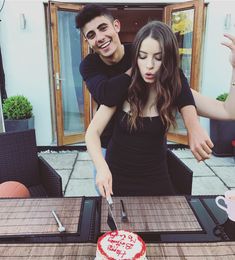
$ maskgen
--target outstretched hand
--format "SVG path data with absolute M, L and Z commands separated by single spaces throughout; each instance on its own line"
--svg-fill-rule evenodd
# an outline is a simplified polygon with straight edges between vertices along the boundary
M 224 38 L 225 37 L 231 41 L 229 42 L 222 42 L 222 46 L 223 45 L 227 47 L 231 50 L 230 58 L 230 62 L 233 68 L 235 68 L 235 36 L 228 34 L 224 34 Z

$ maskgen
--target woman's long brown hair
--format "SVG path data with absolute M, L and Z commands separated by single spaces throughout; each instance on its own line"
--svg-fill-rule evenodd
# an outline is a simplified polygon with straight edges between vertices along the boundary
M 137 34 L 133 43 L 133 51 L 132 74 L 132 82 L 128 90 L 128 101 L 130 105 L 130 116 L 128 122 L 131 130 L 137 128 L 137 117 L 142 116 L 142 113 L 147 101 L 149 93 L 149 88 L 142 78 L 140 74 L 137 62 L 139 55 L 139 51 L 143 40 L 148 37 L 151 37 L 159 42 L 162 54 L 162 64 L 157 73 L 154 87 L 156 91 L 156 107 L 160 117 L 167 131 L 171 125 L 176 126 L 175 113 L 175 108 L 174 103 L 181 90 L 181 85 L 179 65 L 179 57 L 177 40 L 173 32 L 166 24 L 159 21 L 152 21 L 141 28 Z

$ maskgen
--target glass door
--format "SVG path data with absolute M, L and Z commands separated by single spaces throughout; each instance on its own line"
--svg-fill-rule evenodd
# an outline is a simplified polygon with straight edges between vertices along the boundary
M 0 93 L 0 133 L 5 132 L 4 121 L 2 107 L 1 92 Z
M 200 80 L 200 65 L 202 36 L 204 25 L 204 2 L 201 0 L 196 0 L 194 1 L 188 2 L 172 5 L 165 7 L 164 19 L 167 24 L 171 27 L 177 38 L 179 46 L 180 60 L 180 66 L 188 80 L 190 87 L 196 90 L 199 90 Z M 168 136 L 168 140 L 184 144 L 188 144 L 187 132 L 184 126 L 183 120 L 179 112 L 177 115 L 177 129 L 170 129 Z
M 57 144 L 59 145 L 72 144 L 84 141 L 84 134 L 90 120 L 89 105 L 90 104 L 89 95 L 83 83 L 82 78 L 79 72 L 79 65 L 84 56 L 86 56 L 88 51 L 87 44 L 85 44 L 82 36 L 75 26 L 75 17 L 82 7 L 81 5 L 69 4 L 54 2 L 49 2 L 52 47 L 53 65 L 53 78 L 55 98 L 56 129 L 57 135 Z

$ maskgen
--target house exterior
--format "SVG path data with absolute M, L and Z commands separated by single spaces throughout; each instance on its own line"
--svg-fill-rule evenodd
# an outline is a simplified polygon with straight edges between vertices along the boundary
M 83 124 L 81 129 L 75 131 L 81 131 L 80 135 L 71 133 L 69 138 L 60 135 L 58 129 L 62 126 L 65 133 L 66 116 L 58 109 L 61 104 L 57 101 L 60 98 L 62 86 L 67 79 L 55 73 L 58 63 L 63 68 L 63 63 L 56 62 L 57 56 L 55 49 L 61 50 L 59 54 L 67 57 L 67 54 L 62 51 L 63 42 L 54 43 L 57 36 L 53 30 L 56 26 L 57 31 L 64 29 L 60 26 L 65 26 L 63 22 L 60 25 L 58 12 L 59 8 L 63 9 L 63 5 L 56 4 L 41 0 L 0 0 L 0 7 L 4 4 L 0 14 L 0 45 L 5 75 L 5 85 L 8 96 L 19 94 L 23 94 L 30 100 L 33 105 L 33 111 L 35 118 L 35 125 L 37 141 L 37 145 L 59 145 L 83 142 L 85 130 L 92 116 L 92 108 L 93 104 L 82 82 L 82 91 L 78 93 L 74 90 L 66 94 L 70 105 L 74 102 L 70 112 L 73 113 L 73 107 L 82 110 L 82 116 Z M 229 57 L 229 50 L 221 45 L 223 38 L 223 33 L 235 34 L 235 13 L 231 10 L 235 10 L 235 1 L 214 1 L 210 0 L 206 1 L 204 26 L 198 29 L 201 33 L 202 37 L 201 47 L 194 55 L 201 57 L 200 62 L 200 71 L 194 71 L 195 74 L 199 74 L 198 79 L 197 89 L 203 94 L 214 98 L 221 93 L 228 91 L 230 84 L 231 67 L 228 61 Z M 187 2 L 185 1 L 155 1 L 142 1 L 128 1 L 128 4 L 123 1 L 114 1 L 115 6 L 126 8 L 131 12 L 134 6 L 136 11 L 138 11 L 139 6 L 143 6 L 144 12 L 152 12 L 152 6 L 157 13 L 160 9 L 160 15 L 162 14 L 165 7 L 171 4 L 177 4 Z M 83 40 L 79 41 L 76 53 L 77 60 L 76 66 L 77 76 L 76 81 L 83 82 L 79 76 L 78 66 L 80 61 L 89 51 Z M 66 12 L 73 11 L 73 15 L 80 10 L 83 5 L 91 1 L 61 1 L 61 4 L 68 3 Z M 201 123 L 208 132 L 209 130 L 209 119 L 200 118 Z M 77 106 L 78 99 L 74 99 L 75 95 L 82 97 L 82 107 Z M 99 2 L 107 5 L 112 9 L 112 2 L 99 0 Z M 77 32 L 72 39 L 80 39 L 81 35 Z M 62 35 L 61 39 L 67 37 Z M 62 100 L 63 106 L 66 103 Z M 54 25 L 57 21 L 58 26 Z

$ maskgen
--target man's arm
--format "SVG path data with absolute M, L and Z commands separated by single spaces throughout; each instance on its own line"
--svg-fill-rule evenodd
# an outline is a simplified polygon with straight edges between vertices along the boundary
M 88 56 L 80 65 L 80 72 L 82 76 L 84 81 L 85 81 L 89 91 L 94 99 L 98 104 L 104 104 L 110 107 L 115 106 L 119 104 L 124 101 L 127 95 L 127 90 L 131 82 L 131 79 L 128 73 L 123 73 L 119 75 L 109 78 L 104 74 L 106 73 L 99 69 L 99 65 L 96 61 L 93 56 Z
M 196 110 L 194 106 L 189 106 L 182 107 L 180 111 L 184 121 L 184 123 L 188 133 L 188 140 L 190 148 L 195 158 L 199 161 L 201 161 L 210 158 L 210 155 L 212 152 L 213 143 L 207 133 L 201 126 L 198 119 Z
M 209 136 L 206 132 L 201 126 L 198 119 L 194 101 L 188 82 L 182 71 L 180 72 L 182 87 L 181 92 L 177 100 L 177 104 L 183 119 L 186 128 L 188 133 L 188 140 L 190 148 L 195 158 L 199 161 L 204 160 L 209 158 L 212 151 L 213 144 Z

